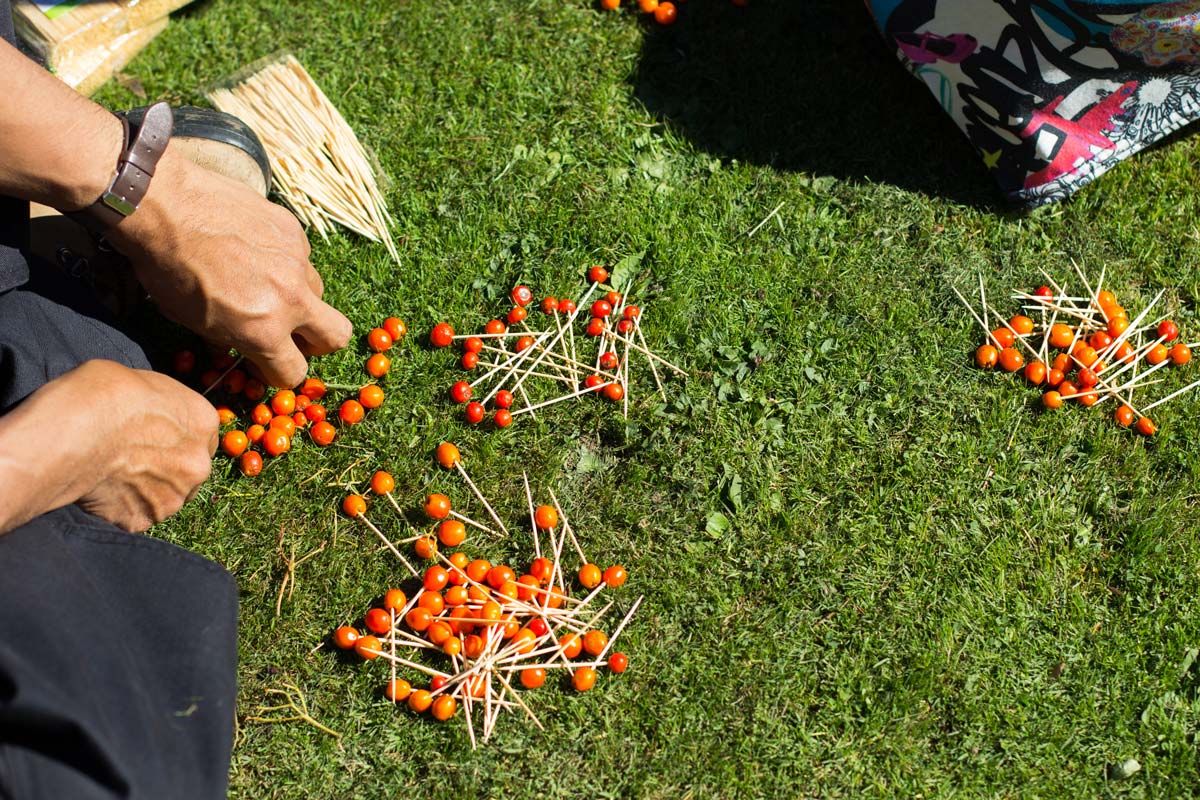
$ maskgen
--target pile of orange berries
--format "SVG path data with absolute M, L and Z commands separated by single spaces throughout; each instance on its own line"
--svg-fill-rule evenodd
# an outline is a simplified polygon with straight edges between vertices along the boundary
M 687 0 L 633 0 L 629 4 L 637 9 L 641 14 L 652 15 L 655 21 L 661 25 L 672 25 L 677 21 L 679 13 L 678 6 L 687 4 Z M 622 0 L 598 0 L 600 8 L 607 11 L 616 11 L 622 6 Z M 748 5 L 749 0 L 731 0 L 733 5 L 743 7 Z
M 449 556 L 447 565 L 429 565 L 412 597 L 398 587 L 386 590 L 380 605 L 367 611 L 358 627 L 343 624 L 332 633 L 332 642 L 340 649 L 351 650 L 368 662 L 386 656 L 385 645 L 397 644 L 407 651 L 415 645 L 451 660 L 451 670 L 432 677 L 427 689 L 415 687 L 408 679 L 393 678 L 384 686 L 383 693 L 392 702 L 406 702 L 415 713 L 430 710 L 438 720 L 450 719 L 457 711 L 456 696 L 469 691 L 473 699 L 483 700 L 487 678 L 481 674 L 451 686 L 449 680 L 481 658 L 489 644 L 497 653 L 507 649 L 514 655 L 556 660 L 570 673 L 573 689 L 583 692 L 594 688 L 601 666 L 592 661 L 606 652 L 609 634 L 598 627 L 578 632 L 559 625 L 557 612 L 571 596 L 566 588 L 549 584 L 555 568 L 549 558 L 536 558 L 519 578 L 513 568 L 459 551 Z M 620 565 L 604 569 L 589 563 L 580 569 L 576 580 L 584 589 L 595 589 L 602 581 L 614 589 L 624 584 L 628 575 Z M 547 666 L 512 669 L 524 689 L 539 689 L 547 680 Z M 607 653 L 603 666 L 613 673 L 624 673 L 630 662 L 624 652 Z
M 451 503 L 446 495 L 435 493 L 424 497 L 423 510 L 437 531 L 411 537 L 417 556 L 426 562 L 411 587 L 387 589 L 379 606 L 369 609 L 358 626 L 342 625 L 332 633 L 332 641 L 341 650 L 352 650 L 367 662 L 379 659 L 392 664 L 392 675 L 382 690 L 387 699 L 443 721 L 454 717 L 461 702 L 469 714 L 473 703 L 490 706 L 493 694 L 503 695 L 518 683 L 527 691 L 546 683 L 548 670 L 565 669 L 576 691 L 593 689 L 601 669 L 622 674 L 630 664 L 626 654 L 608 651 L 636 609 L 636 602 L 611 637 L 601 621 L 610 604 L 595 612 L 590 605 L 602 590 L 622 588 L 629 576 L 620 564 L 603 568 L 586 560 L 577 548 L 581 563 L 573 580 L 589 594 L 581 599 L 572 595 L 561 564 L 568 535 L 579 548 L 567 520 L 561 518 L 556 505 L 531 506 L 530 523 L 540 550 L 539 533 L 552 543 L 522 571 L 459 551 L 443 552 L 438 547 L 455 548 L 465 543 L 464 519 L 476 527 L 485 528 L 461 515 L 451 518 Z M 351 494 L 342 501 L 343 512 L 366 523 L 367 499 L 360 494 Z M 396 483 L 387 472 L 376 472 L 371 479 L 371 493 L 390 497 Z M 429 682 L 419 686 L 396 674 L 397 667 L 416 672 Z M 432 664 L 413 660 L 421 650 L 438 656 Z M 447 451 L 444 444 L 437 457 L 445 468 Z M 491 730 L 485 719 L 484 739 Z
M 1068 400 L 1090 408 L 1113 396 L 1121 403 L 1112 416 L 1121 427 L 1131 427 L 1147 437 L 1157 432 L 1155 423 L 1123 399 L 1130 386 L 1113 384 L 1113 379 L 1126 374 L 1139 362 L 1151 365 L 1151 371 L 1168 364 L 1182 366 L 1191 360 L 1191 348 L 1179 340 L 1180 330 L 1174 321 L 1165 319 L 1143 328 L 1131 331 L 1128 313 L 1111 292 L 1099 291 L 1086 307 L 1061 308 L 1052 288 L 1042 286 L 1024 298 L 1045 305 L 1041 327 L 1030 317 L 1020 313 L 988 333 L 987 340 L 975 350 L 974 360 L 977 366 L 988 370 L 997 367 L 1008 372 L 1021 372 L 1032 385 L 1044 388 L 1042 403 L 1046 409 L 1058 409 Z M 1033 354 L 1049 352 L 1051 348 L 1059 351 L 1048 364 Z M 1143 332 L 1152 332 L 1153 342 L 1142 342 Z M 1054 321 L 1066 317 L 1072 324 Z M 1029 361 L 1021 349 L 1030 351 Z
M 306 430 L 310 440 L 319 447 L 329 446 L 339 434 L 334 422 L 349 427 L 363 421 L 368 410 L 380 407 L 385 402 L 385 393 L 377 383 L 369 383 L 358 389 L 356 398 L 341 401 L 334 417 L 323 402 L 329 387 L 319 378 L 309 377 L 296 389 L 278 389 L 268 398 L 268 388 L 236 365 L 236 357 L 227 351 L 214 356 L 210 367 L 199 375 L 199 384 L 217 398 L 215 404 L 223 430 L 220 448 L 225 455 L 237 460 L 240 471 L 247 476 L 259 475 L 264 467 L 263 456 L 280 457 L 291 450 L 294 438 Z M 367 335 L 367 345 L 375 353 L 366 361 L 366 370 L 375 379 L 383 378 L 391 367 L 386 353 L 406 332 L 405 322 L 392 316 Z M 177 375 L 184 377 L 195 371 L 196 358 L 193 352 L 185 350 L 175 354 L 173 367 Z M 248 408 L 248 420 L 242 420 L 233 409 L 234 404 Z
M 488 321 L 480 333 L 458 335 L 448 322 L 439 322 L 429 332 L 429 343 L 436 348 L 448 348 L 457 341 L 463 350 L 458 362 L 464 371 L 482 373 L 472 381 L 458 380 L 449 388 L 449 400 L 462 406 L 464 420 L 475 426 L 487 420 L 490 411 L 492 424 L 496 429 L 509 427 L 516 416 L 562 401 L 598 394 L 613 403 L 628 403 L 630 353 L 647 359 L 665 400 L 665 393 L 654 365 L 655 361 L 680 374 L 687 374 L 646 349 L 641 327 L 642 308 L 608 285 L 609 271 L 598 264 L 586 272 L 592 285 L 585 296 L 586 304 L 580 307 L 569 297 L 546 296 L 537 301 L 529 286 L 517 285 L 509 292 L 513 305 L 502 318 Z M 558 397 L 535 403 L 530 398 L 532 385 L 566 387 Z M 594 360 L 575 345 L 578 339 L 581 349 L 587 342 L 595 342 Z M 583 326 L 577 335 L 574 329 L 577 318 Z M 533 313 L 542 312 L 535 324 Z M 531 376 L 539 380 L 525 382 Z

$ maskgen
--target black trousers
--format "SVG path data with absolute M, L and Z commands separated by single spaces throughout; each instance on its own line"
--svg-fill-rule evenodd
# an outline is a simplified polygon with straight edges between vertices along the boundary
M 72 505 L 45 515 L 0 537 L 0 798 L 89 800 L 93 798 L 218 798 L 226 795 L 236 689 L 237 588 L 227 571 L 204 558 L 152 537 L 127 534 Z M 60 281 L 0 293 L 0 411 L 12 408 L 41 384 L 92 358 L 105 358 L 141 368 L 149 366 L 142 351 Z

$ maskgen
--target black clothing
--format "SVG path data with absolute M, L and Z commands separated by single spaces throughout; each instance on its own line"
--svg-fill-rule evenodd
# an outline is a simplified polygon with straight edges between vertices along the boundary
M 28 203 L 13 198 L 0 197 L 0 292 L 22 285 L 29 277 L 27 265 L 23 253 L 28 252 Z M 10 0 L 0 0 L 0 38 L 15 46 L 16 40 L 12 22 Z

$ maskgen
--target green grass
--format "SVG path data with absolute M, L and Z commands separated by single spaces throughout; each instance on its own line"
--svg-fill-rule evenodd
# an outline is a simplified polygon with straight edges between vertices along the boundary
M 198 500 L 155 532 L 225 563 L 241 586 L 240 725 L 231 774 L 233 797 L 429 796 L 434 797 L 1173 797 L 1200 792 L 1196 745 L 1200 632 L 1197 417 L 1191 397 L 1162 410 L 1160 436 L 1147 442 L 1080 408 L 1039 414 L 1036 393 L 1009 376 L 979 372 L 968 363 L 980 336 L 949 290 L 984 273 L 992 296 L 1041 283 L 1038 267 L 1065 274 L 1072 258 L 1098 272 L 1132 309 L 1161 289 L 1187 337 L 1197 339 L 1197 142 L 1185 139 L 1125 164 L 1068 203 L 1019 217 L 998 206 L 975 154 L 875 36 L 860 3 L 756 0 L 750 8 L 692 0 L 675 29 L 657 30 L 577 1 L 202 3 L 184 13 L 130 68 L 152 97 L 201 103 L 201 87 L 279 49 L 295 53 L 338 105 L 389 175 L 404 264 L 349 234 L 313 246 L 330 297 L 362 332 L 394 312 L 419 333 L 445 318 L 467 328 L 504 309 L 496 294 L 521 281 L 541 292 L 579 295 L 585 266 L 640 253 L 648 334 L 655 347 L 694 375 L 659 405 L 648 377 L 635 384 L 630 421 L 590 403 L 563 407 L 499 433 L 466 429 L 444 398 L 457 370 L 413 335 L 399 348 L 386 406 L 328 451 L 302 446 L 253 481 L 234 476 L 222 459 Z M 447 437 L 461 443 L 473 475 L 513 521 L 522 519 L 521 471 L 560 496 L 597 562 L 624 562 L 632 576 L 619 601 L 647 598 L 626 635 L 631 671 L 580 697 L 556 684 L 535 696 L 545 733 L 510 716 L 491 744 L 472 752 L 462 721 L 442 726 L 390 707 L 377 694 L 385 669 L 313 650 L 336 625 L 360 615 L 400 575 L 369 534 L 334 513 L 346 483 L 388 467 L 406 504 L 437 487 L 465 500 L 462 486 L 432 465 L 432 447 Z M 304 724 L 255 725 L 244 721 L 284 679 L 300 685 L 318 719 L 343 734 L 339 742 Z M 299 568 L 297 589 L 274 616 L 283 565 L 274 545 L 281 526 L 301 554 L 326 541 L 328 549 Z M 362 342 L 313 366 L 327 380 L 361 380 Z M 470 546 L 494 559 L 525 562 L 529 545 L 521 539 Z M 1126 781 L 1109 781 L 1105 765 L 1137 757 L 1144 770 Z M 99 96 L 113 108 L 137 102 L 114 84 Z M 746 236 L 779 203 L 778 218 Z

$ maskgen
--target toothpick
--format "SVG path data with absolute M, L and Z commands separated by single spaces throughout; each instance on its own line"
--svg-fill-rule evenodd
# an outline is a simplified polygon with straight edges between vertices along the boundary
M 540 539 L 536 522 L 536 516 L 530 487 L 528 479 L 527 472 L 523 472 L 523 481 L 529 509 L 532 534 L 534 540 L 535 550 L 535 558 L 541 558 Z
M 1143 412 L 1147 412 L 1158 406 L 1163 404 L 1187 392 L 1200 385 L 1200 379 L 1168 395 L 1143 408 Z
M 568 519 L 553 491 L 549 489 L 549 493 L 560 518 L 564 534 L 569 537 L 580 559 L 581 566 L 588 563 L 587 558 L 574 535 Z
M 522 407 L 511 412 L 514 417 L 520 414 L 528 412 L 561 402 L 573 399 L 589 393 L 597 393 L 603 390 L 607 385 L 612 385 L 616 381 L 609 381 L 590 388 L 586 387 L 577 391 L 530 406 Z
M 411 573 L 415 577 L 419 575 L 418 572 L 383 533 L 383 532 L 367 519 L 365 514 L 359 513 L 357 516 L 393 553 L 405 566 Z
M 201 396 L 207 396 L 208 393 L 221 384 L 225 378 L 244 361 L 244 356 L 239 355 L 237 359 L 223 372 L 219 376 L 215 381 L 201 392 Z
M 487 511 L 504 536 L 508 536 L 508 531 L 494 510 L 466 472 L 460 461 L 456 460 L 454 465 L 468 486 Z
M 602 650 L 597 656 L 597 659 L 603 659 L 640 606 L 645 595 L 638 598 L 627 613 Z

